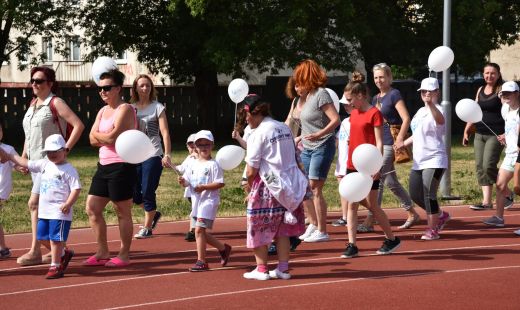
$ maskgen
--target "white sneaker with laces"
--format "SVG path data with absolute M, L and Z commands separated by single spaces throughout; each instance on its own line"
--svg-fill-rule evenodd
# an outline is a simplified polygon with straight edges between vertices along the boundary
M 243 277 L 247 279 L 262 280 L 269 280 L 270 278 L 270 273 L 265 273 L 259 272 L 256 268 L 250 272 L 247 272 L 243 274 Z
M 278 268 L 275 269 L 270 271 L 269 270 L 269 274 L 270 278 L 277 279 L 282 279 L 287 280 L 291 278 L 291 275 L 288 273 L 282 272 L 278 270 Z
M 320 232 L 319 230 L 315 230 L 310 236 L 304 239 L 305 242 L 317 242 L 328 241 L 329 239 L 329 235 L 325 232 Z
M 306 229 L 305 233 L 298 238 L 301 240 L 303 240 L 309 237 L 313 233 L 317 230 L 317 226 L 313 225 L 314 224 L 309 224 Z

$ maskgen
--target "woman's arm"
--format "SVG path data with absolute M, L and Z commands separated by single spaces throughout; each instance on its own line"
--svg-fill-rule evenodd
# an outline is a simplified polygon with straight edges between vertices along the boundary
M 257 174 L 259 170 L 259 169 L 253 167 L 248 164 L 246 164 L 246 176 L 249 187 L 251 187 L 253 183 L 254 179 Z
M 285 121 L 285 123 L 288 127 L 290 124 L 290 120 L 292 117 L 293 110 L 295 105 L 294 102 L 297 99 L 293 99 L 293 101 L 291 103 L 289 112 Z
M 172 166 L 171 161 L 171 141 L 169 131 L 168 123 L 165 110 L 163 110 L 161 114 L 159 116 L 159 127 L 161 134 L 164 146 L 164 155 L 162 161 L 163 166 L 166 167 L 170 167 Z
M 374 129 L 375 136 L 376 142 L 376 146 L 380 151 L 382 155 L 383 153 L 383 133 L 382 126 L 375 126 Z
M 395 107 L 399 115 L 402 120 L 402 124 L 399 132 L 396 141 L 394 141 L 394 145 L 397 145 L 397 147 L 402 147 L 402 145 L 408 131 L 410 125 L 411 119 L 406 106 L 405 102 L 401 99 L 396 103 Z
M 247 144 L 245 140 L 242 138 L 237 130 L 233 130 L 232 134 L 232 138 L 236 140 L 242 148 L 246 149 L 247 148 Z
M 340 122 L 340 118 L 338 113 L 335 108 L 333 103 L 329 103 L 331 104 L 326 104 L 321 107 L 321 109 L 326 115 L 330 120 L 328 124 L 322 129 L 314 133 L 311 133 L 303 138 L 311 141 L 315 141 L 319 139 L 323 136 L 333 131 L 339 126 Z
M 128 104 L 124 104 L 119 108 L 119 112 L 116 116 L 113 129 L 107 133 L 101 133 L 97 131 L 91 133 L 100 143 L 108 145 L 113 145 L 120 134 L 125 131 L 131 129 L 135 129 L 135 117 L 133 107 Z
M 70 108 L 61 98 L 57 98 L 54 101 L 54 105 L 59 116 L 65 120 L 69 124 L 73 126 L 73 129 L 69 138 L 66 142 L 66 148 L 71 150 L 80 138 L 83 131 L 85 127 L 81 120 L 78 117 Z M 66 130 L 64 127 L 62 130 Z
M 94 133 L 95 133 L 98 131 L 100 120 L 102 116 L 102 113 L 103 109 L 101 109 L 98 113 L 96 117 L 95 121 L 92 127 L 91 128 L 89 135 L 90 144 L 93 146 L 98 147 L 102 146 L 102 143 L 95 137 Z

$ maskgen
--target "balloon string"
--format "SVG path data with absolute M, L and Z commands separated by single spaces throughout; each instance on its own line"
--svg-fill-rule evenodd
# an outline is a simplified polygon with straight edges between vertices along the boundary
M 235 103 L 235 107 L 234 118 L 234 124 L 233 128 L 234 130 L 236 126 L 237 116 L 237 109 L 238 103 Z
M 498 136 L 485 122 L 481 121 L 481 123 L 482 123 L 495 135 L 498 139 Z
M 381 174 L 381 176 L 387 175 L 390 174 L 394 172 L 396 172 L 396 170 L 391 170 L 393 171 L 389 171 L 385 173 Z

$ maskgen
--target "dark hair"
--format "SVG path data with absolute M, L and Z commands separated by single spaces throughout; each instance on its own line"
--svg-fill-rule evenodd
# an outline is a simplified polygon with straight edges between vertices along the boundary
M 157 91 L 155 87 L 153 82 L 149 76 L 144 74 L 139 74 L 135 79 L 132 86 L 132 92 L 130 101 L 131 103 L 135 103 L 139 101 L 139 94 L 137 90 L 137 86 L 138 82 L 141 78 L 147 79 L 149 82 L 151 86 L 151 91 L 149 96 L 149 100 L 151 101 L 156 100 L 157 96 Z
M 293 76 L 290 76 L 286 84 L 285 90 L 285 94 L 288 99 L 292 100 L 296 97 L 298 96 L 295 89 L 295 80 Z
M 259 114 L 265 117 L 270 115 L 271 117 L 270 104 L 261 100 L 261 97 L 255 94 L 248 94 L 242 102 L 243 105 L 238 112 L 238 119 L 235 128 L 236 131 L 242 132 L 246 125 L 246 115 L 248 111 L 253 115 Z
M 365 76 L 361 73 L 357 71 L 353 71 L 352 78 L 350 82 L 345 86 L 344 91 L 345 92 L 349 92 L 352 94 L 362 94 L 366 97 L 370 96 L 369 95 L 369 90 L 368 86 L 364 83 L 365 79 Z
M 108 79 L 112 79 L 112 80 L 116 86 L 123 86 L 125 78 L 125 76 L 122 72 L 117 69 L 113 69 L 103 73 L 100 76 L 100 80 Z
M 497 63 L 489 62 L 485 64 L 483 68 L 490 67 L 494 67 L 492 68 L 496 69 L 499 74 L 499 76 L 494 86 L 493 87 L 493 91 L 494 93 L 498 93 L 501 89 L 501 87 L 504 82 L 504 81 L 502 77 L 500 66 Z
M 44 74 L 47 81 L 52 83 L 51 90 L 52 93 L 56 93 L 58 88 L 58 83 L 56 80 L 56 74 L 54 70 L 48 67 L 40 66 L 36 66 L 38 67 L 34 67 L 30 70 L 30 74 L 31 78 L 37 72 L 41 72 Z

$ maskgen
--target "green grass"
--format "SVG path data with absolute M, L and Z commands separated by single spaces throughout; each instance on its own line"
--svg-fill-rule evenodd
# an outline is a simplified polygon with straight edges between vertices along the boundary
M 30 232 L 30 218 L 27 203 L 32 183 L 30 177 L 13 172 L 14 190 L 9 200 L 0 212 L 0 222 L 4 227 L 6 233 Z M 452 195 L 465 197 L 464 202 L 477 202 L 481 197 L 481 192 L 476 180 L 472 147 L 453 146 L 452 151 Z M 158 209 L 163 213 L 163 220 L 173 220 L 186 219 L 190 212 L 191 207 L 187 200 L 183 197 L 184 189 L 177 184 L 177 175 L 171 170 L 165 168 L 157 193 Z M 85 201 L 97 160 L 97 149 L 88 147 L 74 149 L 69 160 L 79 172 L 83 188 L 80 196 L 74 207 L 73 227 L 89 227 L 87 216 L 85 212 Z M 219 211 L 219 216 L 245 215 L 244 194 L 239 184 L 244 166 L 243 164 L 238 168 L 223 173 L 226 185 L 221 191 L 221 205 Z M 324 194 L 330 210 L 339 210 L 339 203 L 338 184 L 334 176 L 335 164 L 330 169 L 329 178 L 325 185 Z M 405 188 L 408 188 L 408 177 L 411 163 L 396 165 L 399 179 Z M 177 164 L 183 161 L 187 153 L 185 146 L 175 146 L 172 155 L 172 161 Z M 399 207 L 399 203 L 389 190 L 385 190 L 383 201 L 383 207 L 395 208 Z M 117 219 L 112 207 L 109 205 L 104 212 L 107 222 L 111 224 L 116 223 Z M 143 220 L 143 210 L 134 205 L 133 214 L 133 221 L 140 224 Z M 460 140 L 453 138 L 454 143 Z

